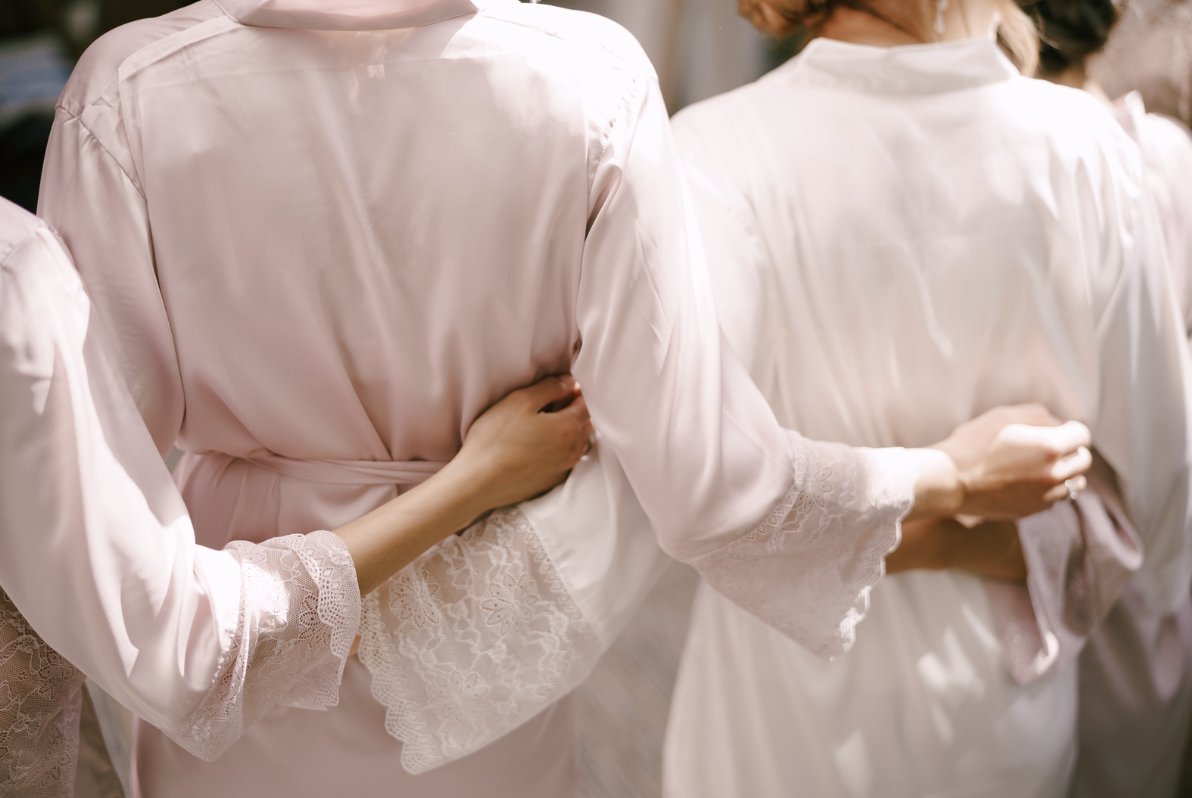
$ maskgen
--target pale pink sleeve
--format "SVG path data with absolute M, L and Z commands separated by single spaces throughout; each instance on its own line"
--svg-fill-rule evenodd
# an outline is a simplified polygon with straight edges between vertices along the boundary
M 185 413 L 184 394 L 170 324 L 157 280 L 152 231 L 147 205 L 134 168 L 122 124 L 112 124 L 115 116 L 89 106 L 81 119 L 62 107 L 58 109 L 46 151 L 37 213 L 62 237 L 94 300 L 94 311 L 102 315 L 112 354 L 128 381 L 128 387 L 159 452 L 164 458 L 177 438 Z M 97 126 L 102 140 L 88 125 Z
M 179 724 L 161 727 L 171 739 L 197 757 L 211 762 L 229 748 L 250 726 L 278 704 L 319 711 L 336 705 L 343 669 L 358 629 L 361 603 L 354 564 L 340 537 L 326 531 L 271 539 L 259 545 L 235 541 L 225 550 L 239 559 L 239 603 L 236 623 L 227 636 L 230 642 L 222 652 L 211 686 L 202 694 L 198 706 Z
M 318 709 L 336 702 L 340 674 L 358 627 L 360 600 L 354 567 L 342 540 L 327 531 L 279 539 L 260 546 L 234 544 L 222 552 L 197 546 L 185 507 L 108 352 L 102 328 L 65 250 L 44 224 L 0 263 L 0 524 L 0 585 L 24 618 L 49 645 L 136 714 L 161 727 L 192 753 L 210 760 L 228 747 L 253 721 L 278 702 Z
M 914 454 L 901 450 L 859 450 L 809 441 L 779 426 L 770 407 L 724 341 L 717 319 L 703 246 L 664 106 L 653 78 L 640 77 L 627 93 L 621 114 L 608 129 L 593 177 L 592 202 L 577 309 L 582 345 L 573 366 L 604 444 L 616 454 L 665 552 L 694 566 L 712 587 L 811 650 L 829 656 L 847 649 L 867 603 L 869 590 L 883 573 L 883 555 L 897 546 L 901 518 L 911 509 L 917 471 Z
M 1013 677 L 1024 685 L 1064 668 L 1079 655 L 1094 627 L 1106 616 L 1124 586 L 1143 563 L 1142 543 L 1124 512 L 1115 479 L 1106 464 L 1098 459 L 1089 476 L 1090 488 L 1079 495 L 1076 502 L 1059 502 L 1047 511 L 1018 521 L 1019 535 L 1028 569 L 1026 584 L 986 580 L 996 626 Z
M 813 443 L 778 426 L 768 405 L 721 340 L 700 247 L 658 89 L 645 69 L 630 84 L 614 124 L 603 124 L 592 188 L 592 227 L 586 243 L 578 312 L 583 344 L 573 370 L 583 385 L 600 437 L 596 448 L 565 484 L 541 499 L 502 511 L 429 552 L 364 601 L 360 657 L 373 676 L 373 695 L 387 708 L 386 729 L 403 743 L 403 766 L 416 774 L 474 752 L 533 717 L 582 682 L 623 627 L 666 561 L 661 550 L 693 564 L 714 588 L 815 651 L 830 655 L 849 647 L 886 553 L 897 545 L 900 520 L 911 506 L 917 469 L 910 454 L 899 450 L 863 450 Z

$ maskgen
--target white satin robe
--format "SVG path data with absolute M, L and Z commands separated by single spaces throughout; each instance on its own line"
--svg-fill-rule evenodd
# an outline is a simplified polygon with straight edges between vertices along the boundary
M 217 763 L 200 763 L 142 724 L 135 764 L 141 792 L 148 796 L 350 794 L 557 796 L 574 789 L 573 740 L 563 696 L 583 678 L 650 586 L 666 552 L 695 565 L 716 588 L 810 647 L 830 653 L 846 647 L 912 499 L 915 454 L 814 444 L 782 429 L 736 359 L 724 355 L 703 259 L 661 97 L 650 64 L 627 32 L 596 16 L 507 0 L 370 0 L 334 8 L 309 0 L 205 0 L 174 14 L 125 26 L 99 40 L 82 58 L 60 102 L 43 178 L 40 211 L 61 231 L 116 338 L 122 362 L 150 431 L 163 452 L 174 442 L 188 452 L 176 473 L 202 543 L 336 526 L 392 497 L 454 454 L 471 421 L 497 398 L 546 374 L 571 370 L 581 382 L 601 437 L 597 452 L 548 497 L 501 513 L 436 549 L 365 600 L 360 657 L 347 665 L 339 706 L 325 714 L 280 709 L 266 717 Z
M 1080 708 L 1078 728 L 1079 754 L 1069 796 L 1073 798 L 1130 798 L 1141 794 L 1153 798 L 1169 798 L 1178 792 L 1192 707 L 1192 595 L 1173 612 L 1149 604 L 1138 585 L 1130 585 L 1103 623 L 1094 631 L 1080 660 L 1079 692 Z M 1147 187 L 1155 203 L 1167 247 L 1173 287 L 1183 312 L 1186 330 L 1192 330 L 1192 186 L 1192 137 L 1180 122 L 1147 112 L 1140 94 L 1132 91 L 1114 102 L 1113 113 L 1126 132 L 1138 143 L 1144 163 Z
M 1174 607 L 1189 590 L 1189 373 L 1181 316 L 1171 295 L 1160 234 L 1143 200 L 1140 155 L 1103 107 L 1083 93 L 1023 78 L 987 39 L 883 50 L 818 39 L 796 58 L 752 85 L 685 110 L 673 122 L 701 219 L 720 318 L 729 340 L 784 424 L 815 438 L 871 446 L 928 444 L 960 422 L 999 404 L 1034 401 L 1091 426 L 1094 445 L 1117 474 L 1124 505 L 1146 551 L 1136 579 L 1155 606 Z M 828 663 L 705 587 L 699 591 L 673 701 L 665 753 L 665 793 L 676 798 L 794 797 L 1053 796 L 1064 794 L 1073 762 L 1077 696 L 1073 648 L 1041 678 L 1011 661 L 983 581 L 965 573 L 916 571 L 882 579 L 851 651 Z
M 260 546 L 238 542 L 221 552 L 198 547 L 181 499 L 145 429 L 118 367 L 105 349 L 105 335 L 66 251 L 44 222 L 0 198 L 0 797 L 63 798 L 74 794 L 84 674 L 198 757 L 213 758 L 228 748 L 249 724 L 280 702 L 316 709 L 334 704 L 343 667 L 360 622 L 360 596 L 352 560 L 340 538 L 326 531 L 280 538 Z

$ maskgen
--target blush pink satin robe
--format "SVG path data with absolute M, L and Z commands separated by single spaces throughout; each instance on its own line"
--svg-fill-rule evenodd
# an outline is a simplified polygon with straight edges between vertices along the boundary
M 498 397 L 545 374 L 571 370 L 583 385 L 601 441 L 565 486 L 447 541 L 364 601 L 361 656 L 347 665 L 340 705 L 326 714 L 278 709 L 216 763 L 201 764 L 142 724 L 135 763 L 142 793 L 149 796 L 349 794 L 559 796 L 574 788 L 570 728 L 561 698 L 584 677 L 648 588 L 665 552 L 695 565 L 710 584 L 784 633 L 827 655 L 847 648 L 913 496 L 914 453 L 814 444 L 782 429 L 738 362 L 723 352 L 704 263 L 656 79 L 641 49 L 622 29 L 595 16 L 507 0 L 371 0 L 333 8 L 305 0 L 204 0 L 179 12 L 115 30 L 84 54 L 60 102 L 43 180 L 40 211 L 61 231 L 116 338 L 119 357 L 160 451 L 175 443 L 188 452 L 176 474 L 202 543 L 336 526 L 388 499 L 420 468 L 452 457 L 472 420 Z

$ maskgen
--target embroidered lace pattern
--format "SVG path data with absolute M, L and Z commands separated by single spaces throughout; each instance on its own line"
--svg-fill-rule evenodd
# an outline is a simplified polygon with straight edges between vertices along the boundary
M 79 723 L 84 675 L 42 640 L 32 629 L 4 592 L 0 589 L 0 797 L 9 798 L 68 798 L 73 795 L 77 762 Z
M 336 704 L 343 669 L 359 626 L 360 599 L 354 564 L 341 538 L 327 531 L 272 539 L 258 545 L 242 542 L 228 544 L 241 558 L 242 584 L 239 625 L 218 670 L 214 685 L 199 706 L 181 726 L 165 731 L 171 739 L 196 756 L 210 762 L 229 748 L 249 726 L 278 704 L 320 710 Z
M 577 686 L 589 673 L 604 650 L 602 642 L 565 589 L 531 522 L 519 510 L 506 508 L 432 550 L 364 599 L 360 659 L 373 676 L 373 696 L 387 708 L 386 730 L 403 743 L 402 764 L 409 773 L 420 773 L 478 750 L 527 721 Z
M 788 446 L 795 472 L 794 484 L 766 521 L 748 534 L 690 562 L 714 589 L 815 653 L 829 658 L 847 651 L 855 640 L 855 627 L 866 614 L 872 587 L 885 572 L 884 558 L 900 542 L 901 520 L 912 507 L 917 470 L 899 450 L 869 450 L 809 441 L 789 432 Z

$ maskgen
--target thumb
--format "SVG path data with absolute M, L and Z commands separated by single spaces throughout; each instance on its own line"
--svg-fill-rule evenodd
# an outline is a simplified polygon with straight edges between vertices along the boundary
M 553 403 L 569 399 L 573 394 L 577 384 L 574 378 L 569 374 L 547 377 L 528 387 L 515 392 L 524 396 L 533 408 L 538 411 Z
M 558 411 L 553 415 L 564 416 L 574 416 L 578 424 L 583 424 L 589 422 L 590 418 L 585 399 L 582 393 L 579 393 L 568 406 Z

